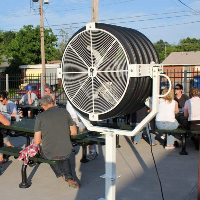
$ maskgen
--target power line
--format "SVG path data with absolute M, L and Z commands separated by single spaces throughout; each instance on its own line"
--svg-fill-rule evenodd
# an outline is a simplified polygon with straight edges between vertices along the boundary
M 113 18 L 109 19 L 99 20 L 99 22 L 112 21 L 124 19 L 137 18 L 152 16 L 162 15 L 173 14 L 178 13 L 187 12 L 189 11 L 180 11 L 176 12 L 172 12 L 164 13 L 159 13 L 144 15 L 130 16 L 117 18 Z M 72 25 L 85 24 L 88 22 L 76 22 L 72 23 L 62 24 L 50 25 L 53 26 L 67 26 Z M 151 19 L 137 20 L 140 21 L 146 21 L 159 19 L 172 18 L 173 18 L 173 16 L 168 17 L 158 18 Z M 196 15 L 198 14 L 193 14 L 191 15 L 178 15 L 174 17 L 191 16 Z M 127 21 L 125 22 L 118 22 L 120 23 L 135 22 L 137 21 Z
M 194 21 L 192 22 L 182 23 L 176 24 L 162 25 L 160 25 L 152 27 L 146 27 L 135 29 L 138 30 L 145 30 L 159 28 L 169 27 L 178 26 L 185 25 L 189 24 L 200 23 L 200 21 Z M 72 28 L 77 28 L 77 29 L 81 27 L 74 27 Z M 61 29 L 57 29 L 55 30 L 59 30 Z
M 76 4 L 76 8 L 70 7 L 68 5 L 68 9 L 64 9 L 60 9 L 58 5 L 56 5 L 56 8 L 59 8 L 57 9 L 52 10 L 55 12 L 67 11 L 82 10 L 86 8 L 86 9 L 90 9 L 91 7 L 91 5 L 89 6 L 82 7 L 82 6 L 78 8 Z M 1 14 L 5 14 L 3 13 L 8 14 L 4 16 L 10 16 L 12 13 L 12 15 L 15 14 L 21 14 L 19 13 L 21 12 L 23 15 L 23 13 L 27 13 L 28 12 L 30 15 L 30 12 L 29 11 L 25 11 L 27 10 L 27 9 L 24 11 L 25 10 L 21 11 L 19 12 L 19 10 L 15 11 L 17 10 L 10 10 L 3 12 L 1 12 Z M 127 3 L 132 1 L 136 1 L 134 0 L 125 0 L 123 1 L 119 1 L 110 3 L 99 5 L 103 7 L 104 6 L 114 5 L 123 3 Z M 30 7 L 34 10 L 35 10 L 31 4 Z M 62 8 L 66 6 L 66 5 L 61 6 L 61 5 L 59 6 Z M 85 2 L 83 1 L 79 2 L 78 3 L 79 6 L 81 2 Z M 92 1 L 88 1 L 88 3 L 90 2 Z M 50 4 L 47 5 L 50 6 Z M 48 13 L 50 12 L 45 12 Z M 26 14 L 25 16 L 27 16 Z
M 120 23 L 137 22 L 140 22 L 151 21 L 164 19 L 179 18 L 185 16 L 183 17 L 192 16 L 190 15 L 180 15 L 182 16 L 178 16 L 170 17 L 172 16 L 163 17 L 155 18 L 145 19 L 141 19 L 132 21 L 118 22 L 117 23 L 117 24 Z
M 185 6 L 186 7 L 194 11 L 195 12 L 199 13 L 200 15 L 200 12 L 195 10 L 184 3 L 180 0 L 177 1 L 179 2 Z
M 193 21 L 195 22 L 190 22 L 178 24 L 166 25 L 157 26 L 153 27 L 148 27 L 140 28 L 137 30 L 145 29 L 158 28 L 172 26 L 183 25 L 195 23 L 200 23 L 200 21 Z

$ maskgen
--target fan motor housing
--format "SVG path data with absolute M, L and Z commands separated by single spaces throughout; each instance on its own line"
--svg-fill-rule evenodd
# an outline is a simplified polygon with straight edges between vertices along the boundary
M 87 117 L 92 121 L 96 121 L 114 117 L 131 113 L 136 111 L 142 107 L 147 97 L 151 96 L 152 86 L 152 80 L 150 76 L 142 77 L 131 77 L 129 69 L 130 64 L 148 64 L 152 62 L 159 63 L 158 55 L 153 45 L 145 35 L 133 29 L 99 23 L 90 23 L 89 25 L 84 27 L 74 34 L 67 44 L 62 59 L 62 80 L 64 89 L 68 99 L 73 106 L 83 115 Z

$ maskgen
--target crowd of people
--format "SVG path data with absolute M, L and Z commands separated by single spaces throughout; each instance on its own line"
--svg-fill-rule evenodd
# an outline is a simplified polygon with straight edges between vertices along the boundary
M 183 86 L 180 84 L 176 84 L 174 88 L 169 91 L 169 87 L 163 88 L 162 95 L 165 95 L 159 99 L 159 110 L 155 118 L 155 122 L 153 119 L 149 124 L 148 128 L 152 130 L 148 136 L 150 145 L 154 146 L 156 145 L 154 137 L 156 136 L 155 127 L 158 129 L 169 130 L 169 133 L 166 134 L 158 133 L 161 134 L 161 139 L 166 140 L 166 144 L 165 148 L 166 150 L 175 148 L 175 139 L 174 135 L 170 134 L 170 130 L 174 130 L 179 127 L 185 129 L 193 131 L 200 131 L 200 97 L 199 99 L 200 92 L 197 87 L 191 87 L 189 93 L 190 97 L 183 93 Z M 137 111 L 131 114 L 130 121 L 131 125 L 135 126 L 142 121 L 144 117 L 148 114 L 148 109 L 150 110 L 145 104 L 144 107 Z M 133 143 L 134 145 L 139 143 L 142 136 L 143 131 L 140 131 L 133 139 Z M 198 136 L 192 136 L 192 140 L 194 140 L 196 149 L 200 148 L 199 147 Z
M 61 177 L 68 183 L 69 187 L 77 188 L 80 184 L 74 180 L 71 167 L 70 160 L 70 156 L 73 150 L 70 138 L 70 135 L 77 135 L 77 126 L 80 132 L 80 124 L 81 122 L 72 106 L 69 110 L 70 103 L 68 101 L 66 109 L 61 109 L 56 106 L 56 102 L 55 95 L 52 94 L 50 88 L 45 88 L 44 94 L 39 100 L 39 104 L 43 109 L 45 111 L 36 116 L 34 131 L 34 137 L 33 142 L 28 148 L 38 147 L 34 149 L 40 149 L 43 157 L 50 160 L 60 160 L 64 161 L 57 164 L 50 165 L 56 176 L 57 177 Z M 0 92 L 0 123 L 7 126 L 11 125 L 11 117 L 13 121 L 16 115 L 20 114 L 20 117 L 27 117 L 32 118 L 34 113 L 31 109 L 25 109 L 19 111 L 18 113 L 16 105 L 22 104 L 31 105 L 35 105 L 35 101 L 38 101 L 38 98 L 36 94 L 32 92 L 32 89 L 30 85 L 25 86 L 26 94 L 22 96 L 22 98 L 14 103 L 8 99 L 8 92 Z M 98 154 L 95 149 L 94 145 L 88 145 L 90 154 L 86 157 L 90 160 L 95 159 Z M 7 146 L 14 146 L 9 142 L 9 137 L 6 133 L 6 130 L 2 129 L 1 132 L 3 136 L 3 143 Z M 0 153 L 0 165 L 5 163 L 8 161 Z M 27 153 L 26 148 L 21 152 L 21 156 L 25 152 Z
M 78 117 L 76 112 L 68 101 L 65 109 L 59 109 L 56 105 L 55 95 L 51 94 L 50 88 L 45 88 L 44 94 L 38 102 L 43 109 L 45 111 L 36 116 L 34 132 L 35 132 L 33 142 L 36 147 L 40 145 L 42 156 L 50 160 L 64 160 L 58 164 L 50 165 L 57 177 L 61 177 L 68 183 L 69 187 L 77 188 L 81 185 L 74 180 L 70 163 L 70 156 L 73 150 L 70 139 L 70 135 L 77 135 L 77 126 L 80 132 L 80 124 L 82 123 Z M 173 130 L 180 126 L 186 128 L 190 128 L 190 130 L 200 130 L 200 101 L 198 88 L 194 87 L 191 88 L 189 93 L 191 98 L 184 94 L 182 85 L 177 84 L 174 89 L 165 88 L 162 92 L 163 97 L 159 99 L 159 111 L 155 117 L 147 126 L 148 130 L 147 135 L 151 146 L 156 146 L 155 135 L 155 126 L 158 129 Z M 0 122 L 8 127 L 11 123 L 11 119 L 14 119 L 18 113 L 21 117 L 27 116 L 28 117 L 32 117 L 33 113 L 29 113 L 29 109 L 19 113 L 17 111 L 16 104 L 21 104 L 24 102 L 29 105 L 35 104 L 33 103 L 38 100 L 37 95 L 33 93 L 30 85 L 26 85 L 26 94 L 21 99 L 21 100 L 14 103 L 8 99 L 8 92 L 0 92 Z M 132 126 L 137 126 L 151 110 L 148 106 L 144 104 L 143 107 L 136 112 L 130 114 L 130 122 Z M 175 149 L 174 140 L 174 136 L 170 134 L 166 134 L 166 144 L 165 149 Z M 95 159 L 98 154 L 97 153 L 94 145 L 89 145 L 89 150 L 90 154 L 88 157 L 89 161 Z M 10 142 L 5 130 L 1 130 L 3 137 L 3 143 L 7 146 L 13 146 Z M 141 130 L 133 139 L 134 146 L 140 142 L 143 132 Z M 6 159 L 0 153 L 0 164 L 6 163 Z M 194 137 L 194 140 L 198 140 L 198 137 Z M 164 133 L 161 138 L 165 138 Z

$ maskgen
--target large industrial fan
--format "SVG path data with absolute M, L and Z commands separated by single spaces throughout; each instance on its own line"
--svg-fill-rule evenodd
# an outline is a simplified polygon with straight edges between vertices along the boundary
M 68 99 L 75 108 L 83 115 L 87 117 L 92 121 L 97 121 L 133 112 L 141 108 L 146 98 L 151 95 L 152 89 L 152 80 L 150 76 L 138 77 L 131 77 L 130 74 L 131 73 L 130 64 L 148 64 L 152 62 L 159 63 L 158 56 L 154 47 L 150 41 L 141 33 L 135 30 L 127 28 L 111 25 L 99 23 L 94 23 L 95 27 L 84 27 L 74 34 L 66 46 L 62 59 L 62 76 L 63 86 Z
M 159 97 L 163 96 L 159 94 L 160 82 L 160 76 L 167 78 L 169 82 L 169 92 L 171 87 L 171 83 L 168 77 L 163 74 L 163 66 L 159 64 L 158 56 L 152 43 L 141 33 L 135 30 L 111 25 L 91 22 L 74 34 L 66 46 L 62 59 L 62 68 L 58 76 L 62 78 L 64 89 L 68 99 L 78 112 L 79 116 L 89 131 L 97 131 L 105 135 L 106 139 L 106 173 L 100 177 L 106 179 L 105 190 L 106 200 L 115 200 L 115 181 L 118 176 L 116 173 L 116 134 L 121 135 L 134 136 L 148 123 L 153 119 L 158 111 Z M 152 96 L 152 111 L 143 119 L 141 123 L 132 130 L 126 130 L 103 127 L 97 125 L 93 125 L 90 121 L 96 121 L 114 117 L 131 113 L 139 109 L 143 106 L 148 96 Z

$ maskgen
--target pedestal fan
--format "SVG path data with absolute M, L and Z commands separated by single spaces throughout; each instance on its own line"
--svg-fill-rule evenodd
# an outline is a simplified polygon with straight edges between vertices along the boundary
M 84 27 L 76 32 L 68 42 L 62 57 L 61 71 L 59 73 L 59 77 L 62 78 L 63 86 L 68 99 L 79 113 L 79 116 L 86 126 L 88 130 L 94 131 L 98 131 L 106 135 L 106 174 L 103 176 L 106 180 L 106 200 L 115 200 L 115 180 L 118 176 L 115 174 L 116 170 L 116 134 L 122 135 L 133 136 L 137 134 L 156 114 L 158 110 L 160 86 L 160 76 L 167 78 L 171 89 L 171 83 L 168 77 L 163 74 L 163 67 L 159 63 L 159 58 L 153 45 L 146 36 L 136 30 L 117 26 L 99 23 L 89 23 Z M 129 131 L 109 128 L 105 127 L 93 126 L 89 121 L 96 121 L 127 114 L 135 111 L 139 109 L 143 106 L 144 102 L 150 95 L 152 98 L 152 110 L 133 131 Z

